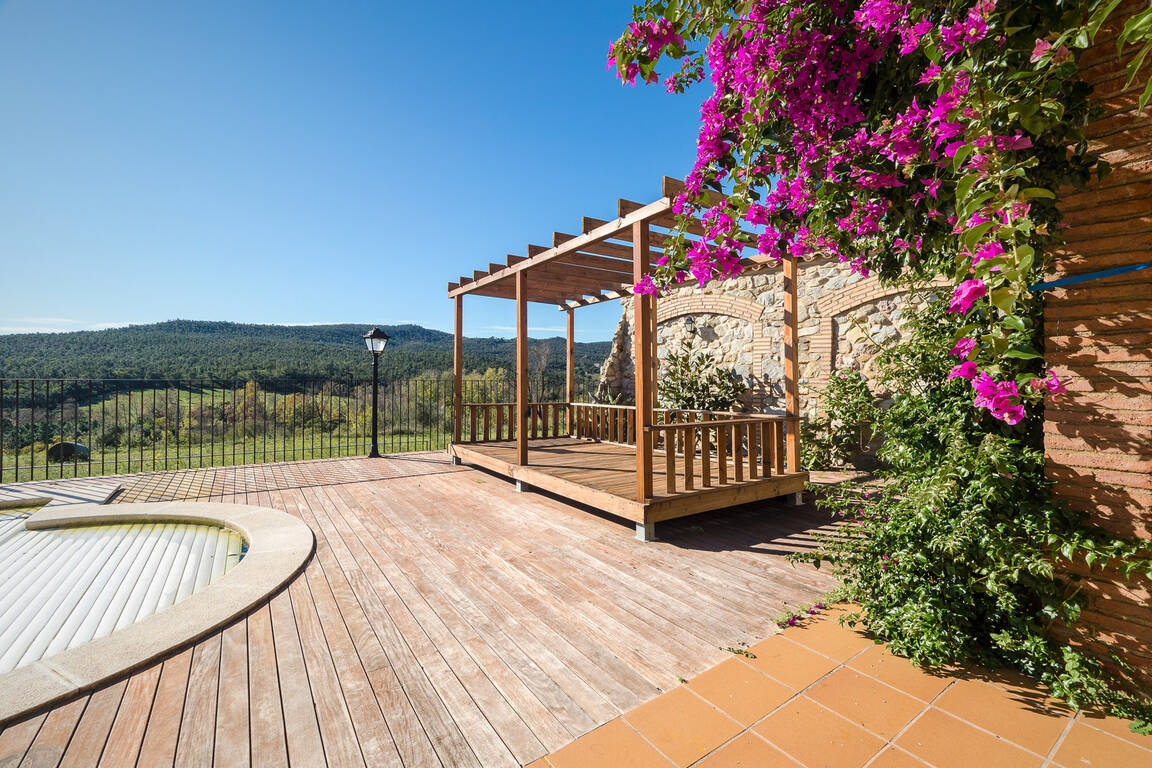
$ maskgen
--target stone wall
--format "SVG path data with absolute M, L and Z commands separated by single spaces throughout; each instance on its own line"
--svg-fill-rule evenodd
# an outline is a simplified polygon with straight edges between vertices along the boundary
M 782 269 L 774 265 L 748 270 L 736 278 L 708 283 L 702 288 L 684 285 L 659 298 L 657 305 L 658 357 L 662 360 L 690 343 L 693 349 L 710 352 L 722 367 L 734 369 L 750 387 L 745 408 L 763 412 L 784 412 Z M 900 317 L 909 296 L 901 290 L 882 286 L 876 278 L 852 274 L 846 265 L 824 257 L 800 262 L 798 276 L 800 389 L 802 414 L 812 415 L 818 407 L 819 394 L 832 371 L 845 368 L 862 371 L 867 378 L 878 345 L 899 335 Z M 634 390 L 631 345 L 632 300 L 622 300 L 623 311 L 609 356 L 602 367 L 598 395 L 602 400 L 621 396 L 628 401 Z

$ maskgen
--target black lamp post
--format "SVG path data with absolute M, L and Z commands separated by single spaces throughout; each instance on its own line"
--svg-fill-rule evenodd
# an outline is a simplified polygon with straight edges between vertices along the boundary
M 372 420 L 372 443 L 369 458 L 379 458 L 378 443 L 378 368 L 379 356 L 383 351 L 390 337 L 379 328 L 375 327 L 363 336 L 366 346 L 373 356 Z

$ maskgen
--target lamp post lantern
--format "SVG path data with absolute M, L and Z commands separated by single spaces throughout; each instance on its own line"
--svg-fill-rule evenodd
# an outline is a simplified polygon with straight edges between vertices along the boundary
M 378 327 L 374 328 L 363 336 L 366 346 L 373 356 L 372 421 L 372 440 L 369 458 L 380 458 L 378 447 L 378 363 L 380 355 L 383 351 L 390 337 Z

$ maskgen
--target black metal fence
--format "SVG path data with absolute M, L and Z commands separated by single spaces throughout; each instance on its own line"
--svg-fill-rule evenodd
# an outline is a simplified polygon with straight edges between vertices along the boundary
M 0 482 L 9 482 L 337 457 L 366 454 L 371 444 L 371 380 L 229 379 L 200 378 L 181 380 L 106 379 L 0 379 Z M 452 381 L 450 377 L 403 380 L 381 385 L 378 409 L 380 451 L 391 453 L 446 449 L 452 432 Z M 464 402 L 505 402 L 514 398 L 514 381 L 492 376 L 466 378 L 463 385 Z M 528 384 L 533 400 L 564 400 L 564 380 L 537 376 Z

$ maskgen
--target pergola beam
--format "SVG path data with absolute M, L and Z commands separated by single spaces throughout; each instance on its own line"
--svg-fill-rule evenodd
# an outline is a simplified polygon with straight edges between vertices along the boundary
M 511 267 L 514 272 L 535 267 L 581 250 L 586 246 L 616 237 L 619 232 L 628 230 L 634 223 L 647 220 L 664 213 L 671 209 L 672 202 L 666 198 L 661 198 L 626 216 L 604 224 L 569 241 L 554 247 Z M 502 278 L 497 276 L 480 274 L 467 284 L 462 284 L 449 294 L 473 292 Z
M 631 268 L 632 250 L 629 246 L 605 242 L 590 244 L 581 249 L 584 252 L 616 259 L 627 262 L 629 270 Z M 554 245 L 559 245 L 573 239 L 579 236 L 563 233 L 554 233 L 553 238 Z

